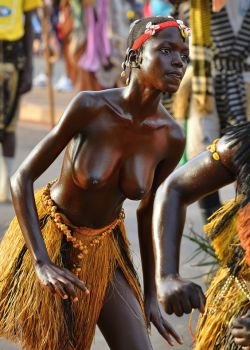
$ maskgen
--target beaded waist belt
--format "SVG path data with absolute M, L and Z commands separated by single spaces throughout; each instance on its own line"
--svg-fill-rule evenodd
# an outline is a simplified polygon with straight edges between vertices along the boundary
M 120 213 L 118 218 L 108 225 L 99 229 L 94 229 L 86 227 L 79 227 L 72 225 L 66 217 L 62 214 L 57 211 L 58 209 L 54 202 L 51 198 L 50 193 L 50 189 L 54 182 L 48 183 L 43 192 L 42 197 L 46 210 L 48 214 L 57 227 L 62 233 L 66 238 L 67 242 L 70 242 L 73 246 L 75 248 L 79 250 L 79 254 L 77 256 L 79 260 L 83 259 L 84 255 L 88 255 L 89 249 L 99 245 L 104 238 L 112 234 L 113 230 L 123 222 L 125 218 L 124 210 L 122 209 Z M 81 239 L 73 236 L 73 232 L 83 234 L 82 238 L 86 235 L 91 236 L 93 235 L 93 240 L 85 244 Z

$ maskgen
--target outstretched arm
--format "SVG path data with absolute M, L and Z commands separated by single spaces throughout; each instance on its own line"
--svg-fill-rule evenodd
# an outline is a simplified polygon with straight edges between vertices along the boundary
M 156 252 L 156 265 L 158 294 L 166 312 L 170 314 L 174 313 L 178 316 L 191 312 L 192 308 L 198 308 L 203 312 L 205 299 L 202 291 L 200 287 L 193 283 L 182 279 L 179 275 L 179 264 L 180 246 L 186 215 L 186 209 L 188 205 L 230 183 L 236 179 L 233 173 L 231 160 L 233 156 L 233 151 L 226 146 L 222 139 L 218 145 L 221 159 L 217 161 L 213 159 L 212 154 L 208 151 L 204 152 L 173 172 L 170 176 L 160 187 L 157 192 L 154 207 L 153 223 Z

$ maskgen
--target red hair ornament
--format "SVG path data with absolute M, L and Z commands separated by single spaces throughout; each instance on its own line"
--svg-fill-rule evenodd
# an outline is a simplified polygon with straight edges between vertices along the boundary
M 180 31 L 182 37 L 185 39 L 191 35 L 191 31 L 189 27 L 188 27 L 180 20 L 173 20 L 175 19 L 157 24 L 152 24 L 152 22 L 148 22 L 146 26 L 145 32 L 141 36 L 136 39 L 132 47 L 133 50 L 136 50 L 140 48 L 144 43 L 147 40 L 155 34 L 155 33 L 168 27 L 178 27 Z

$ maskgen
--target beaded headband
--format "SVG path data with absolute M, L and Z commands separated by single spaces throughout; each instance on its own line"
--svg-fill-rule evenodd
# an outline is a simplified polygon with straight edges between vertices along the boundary
M 175 19 L 153 25 L 152 22 L 148 22 L 144 33 L 136 39 L 132 47 L 133 50 L 136 50 L 141 47 L 142 44 L 151 37 L 157 32 L 164 29 L 168 27 L 178 27 L 180 31 L 181 35 L 184 39 L 191 35 L 191 31 L 189 27 L 188 27 L 180 20 L 173 20 Z

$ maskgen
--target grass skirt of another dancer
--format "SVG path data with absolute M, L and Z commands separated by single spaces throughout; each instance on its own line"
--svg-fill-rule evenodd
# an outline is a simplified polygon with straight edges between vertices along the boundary
M 238 205 L 238 201 L 232 200 L 227 203 L 213 215 L 210 223 L 204 227 L 211 241 L 211 243 L 221 263 L 221 265 L 212 281 L 206 294 L 207 298 L 205 313 L 200 315 L 196 331 L 195 343 L 193 349 L 196 350 L 240 350 L 241 346 L 237 345 L 234 341 L 230 331 L 230 323 L 236 317 L 242 316 L 250 306 L 250 295 L 248 290 L 242 291 L 237 281 L 243 282 L 243 290 L 250 281 L 250 268 L 246 261 L 245 256 L 240 244 L 238 233 L 239 215 L 239 211 L 235 209 Z M 217 231 L 217 226 L 224 221 L 226 221 L 221 230 Z M 235 213 L 227 220 L 228 214 L 233 211 Z
M 95 328 L 103 303 L 108 284 L 112 282 L 114 270 L 119 267 L 134 292 L 143 311 L 143 302 L 138 281 L 130 259 L 129 244 L 127 240 L 123 221 L 121 219 L 112 232 L 101 239 L 101 235 L 88 228 L 85 233 L 72 230 L 73 234 L 83 245 L 88 246 L 88 252 L 79 261 L 77 249 L 73 248 L 71 243 L 67 242 L 62 232 L 48 213 L 44 200 L 44 189 L 37 191 L 35 198 L 42 232 L 50 260 L 57 265 L 65 267 L 73 271 L 77 265 L 79 279 L 84 281 L 90 292 L 89 296 L 77 288 L 76 290 L 79 301 L 75 303 L 50 294 L 47 288 L 43 288 L 36 277 L 30 254 L 26 247 L 17 219 L 14 218 L 3 238 L 0 245 L 0 336 L 20 344 L 25 350 L 89 350 L 95 333 Z M 100 244 L 93 244 L 94 239 L 100 239 Z

